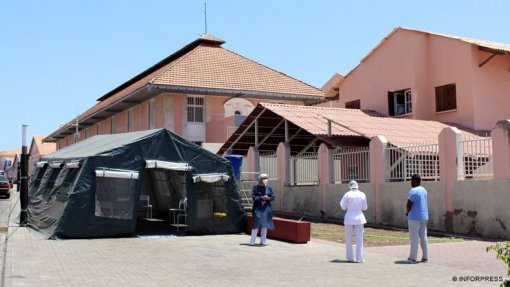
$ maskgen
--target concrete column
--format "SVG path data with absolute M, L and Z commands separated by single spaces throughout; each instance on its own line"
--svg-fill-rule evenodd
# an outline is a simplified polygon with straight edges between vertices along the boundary
M 459 157 L 459 154 L 463 152 L 459 150 L 459 144 L 462 139 L 462 134 L 456 127 L 448 127 L 443 129 L 439 135 L 438 141 L 439 145 L 440 176 L 440 180 L 445 186 L 445 196 L 446 212 L 453 212 L 452 195 L 453 185 L 455 181 L 459 180 L 459 175 L 463 166 L 463 158 L 462 153 Z
M 493 157 L 493 171 L 494 179 L 510 179 L 510 119 L 502 120 L 497 123 L 495 128 L 491 132 L 492 141 Z
M 328 148 L 326 144 L 323 143 L 319 146 L 318 155 L 319 180 L 321 194 L 322 192 L 322 209 L 324 212 L 327 208 L 327 196 L 328 186 L 332 183 L 334 178 L 333 173 L 333 169 L 332 150 Z
M 280 189 L 279 192 L 280 201 L 279 199 L 280 206 L 280 210 L 283 210 L 283 205 L 284 205 L 283 201 L 284 197 L 285 189 L 289 181 L 289 176 L 290 168 L 289 170 L 290 149 L 289 145 L 281 142 L 277 148 L 277 175 Z
M 255 173 L 263 172 L 264 171 L 260 171 L 260 161 L 259 152 L 256 147 L 252 146 L 251 146 L 248 151 L 246 159 L 247 172 L 249 172 L 248 179 L 252 180 L 256 180 L 256 175 Z
M 382 218 L 380 194 L 381 184 L 385 182 L 387 177 L 386 158 L 386 150 L 388 143 L 385 137 L 380 135 L 372 138 L 369 145 L 370 155 L 370 182 L 374 185 L 375 199 L 375 219 L 376 223 L 380 223 Z

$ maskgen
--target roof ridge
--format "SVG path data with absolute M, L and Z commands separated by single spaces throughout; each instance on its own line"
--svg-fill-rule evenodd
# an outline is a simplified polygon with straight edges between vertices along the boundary
M 441 33 L 433 32 L 425 30 L 406 27 L 399 27 L 396 29 L 401 29 L 411 31 L 425 33 L 449 38 L 456 39 L 466 42 L 471 43 L 478 41 L 496 44 L 505 45 L 510 45 L 510 44 L 507 43 L 488 40 L 478 38 L 474 38 L 457 35 L 453 35 Z M 482 45 L 484 44 L 479 44 Z
M 260 66 L 266 68 L 284 76 L 285 76 L 312 88 L 315 89 L 320 92 L 322 93 L 324 92 L 320 89 L 307 83 L 300 80 L 294 77 L 287 74 L 274 69 L 270 67 L 260 63 L 256 61 L 246 57 L 242 55 L 225 48 L 221 47 L 219 47 L 233 54 L 243 58 Z

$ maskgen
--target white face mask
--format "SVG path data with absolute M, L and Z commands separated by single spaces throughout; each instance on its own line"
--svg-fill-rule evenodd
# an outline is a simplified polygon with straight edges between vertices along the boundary
M 267 185 L 268 183 L 268 179 L 263 179 L 262 181 L 264 185 Z

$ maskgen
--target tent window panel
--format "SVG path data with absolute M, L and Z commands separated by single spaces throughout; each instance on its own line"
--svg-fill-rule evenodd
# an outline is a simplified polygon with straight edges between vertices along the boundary
M 225 186 L 225 182 L 217 182 L 212 184 L 208 183 L 196 183 L 198 192 L 199 190 L 199 195 L 197 200 L 196 215 L 196 219 L 212 219 L 219 223 L 226 219 L 227 213 L 227 202 Z
M 133 219 L 134 216 L 133 212 L 134 200 L 133 194 L 135 194 L 136 184 L 137 180 L 128 178 L 102 177 L 96 177 L 95 206 L 95 216 L 100 217 L 119 219 Z
M 60 168 L 50 168 L 45 171 L 45 172 L 40 184 L 35 194 L 34 198 L 39 198 L 45 194 L 51 192 L 52 189 L 55 183 L 55 181 L 61 170 Z
M 43 177 L 48 167 L 48 165 L 43 165 L 45 166 L 36 169 L 34 173 L 34 175 L 30 184 L 30 190 L 29 188 L 30 194 L 31 194 L 35 193 L 38 189 L 41 183 Z
M 73 168 L 69 168 L 65 167 L 59 174 L 55 182 L 53 192 L 55 195 L 57 200 L 62 202 L 66 200 L 68 196 L 71 192 L 73 183 L 76 176 L 79 172 L 79 169 Z

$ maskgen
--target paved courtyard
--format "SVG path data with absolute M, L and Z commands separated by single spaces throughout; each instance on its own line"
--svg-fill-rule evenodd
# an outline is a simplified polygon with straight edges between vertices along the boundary
M 43 240 L 32 230 L 15 226 L 11 221 L 7 241 L 1 238 L 2 259 L 6 247 L 5 267 L 3 271 L 2 286 L 237 286 L 337 286 L 341 285 L 362 286 L 372 286 L 379 284 L 386 286 L 498 286 L 500 282 L 486 282 L 487 276 L 504 276 L 506 269 L 503 263 L 495 259 L 495 255 L 486 253 L 484 248 L 492 242 L 468 241 L 456 243 L 437 243 L 430 246 L 430 263 L 411 265 L 398 263 L 407 256 L 408 246 L 376 247 L 365 248 L 366 264 L 345 263 L 344 259 L 345 249 L 344 244 L 319 240 L 313 240 L 307 244 L 294 244 L 272 240 L 268 246 L 247 246 L 248 235 L 242 234 L 209 236 L 163 237 L 82 240 Z M 0 205 L 2 209 L 6 203 L 2 201 Z

